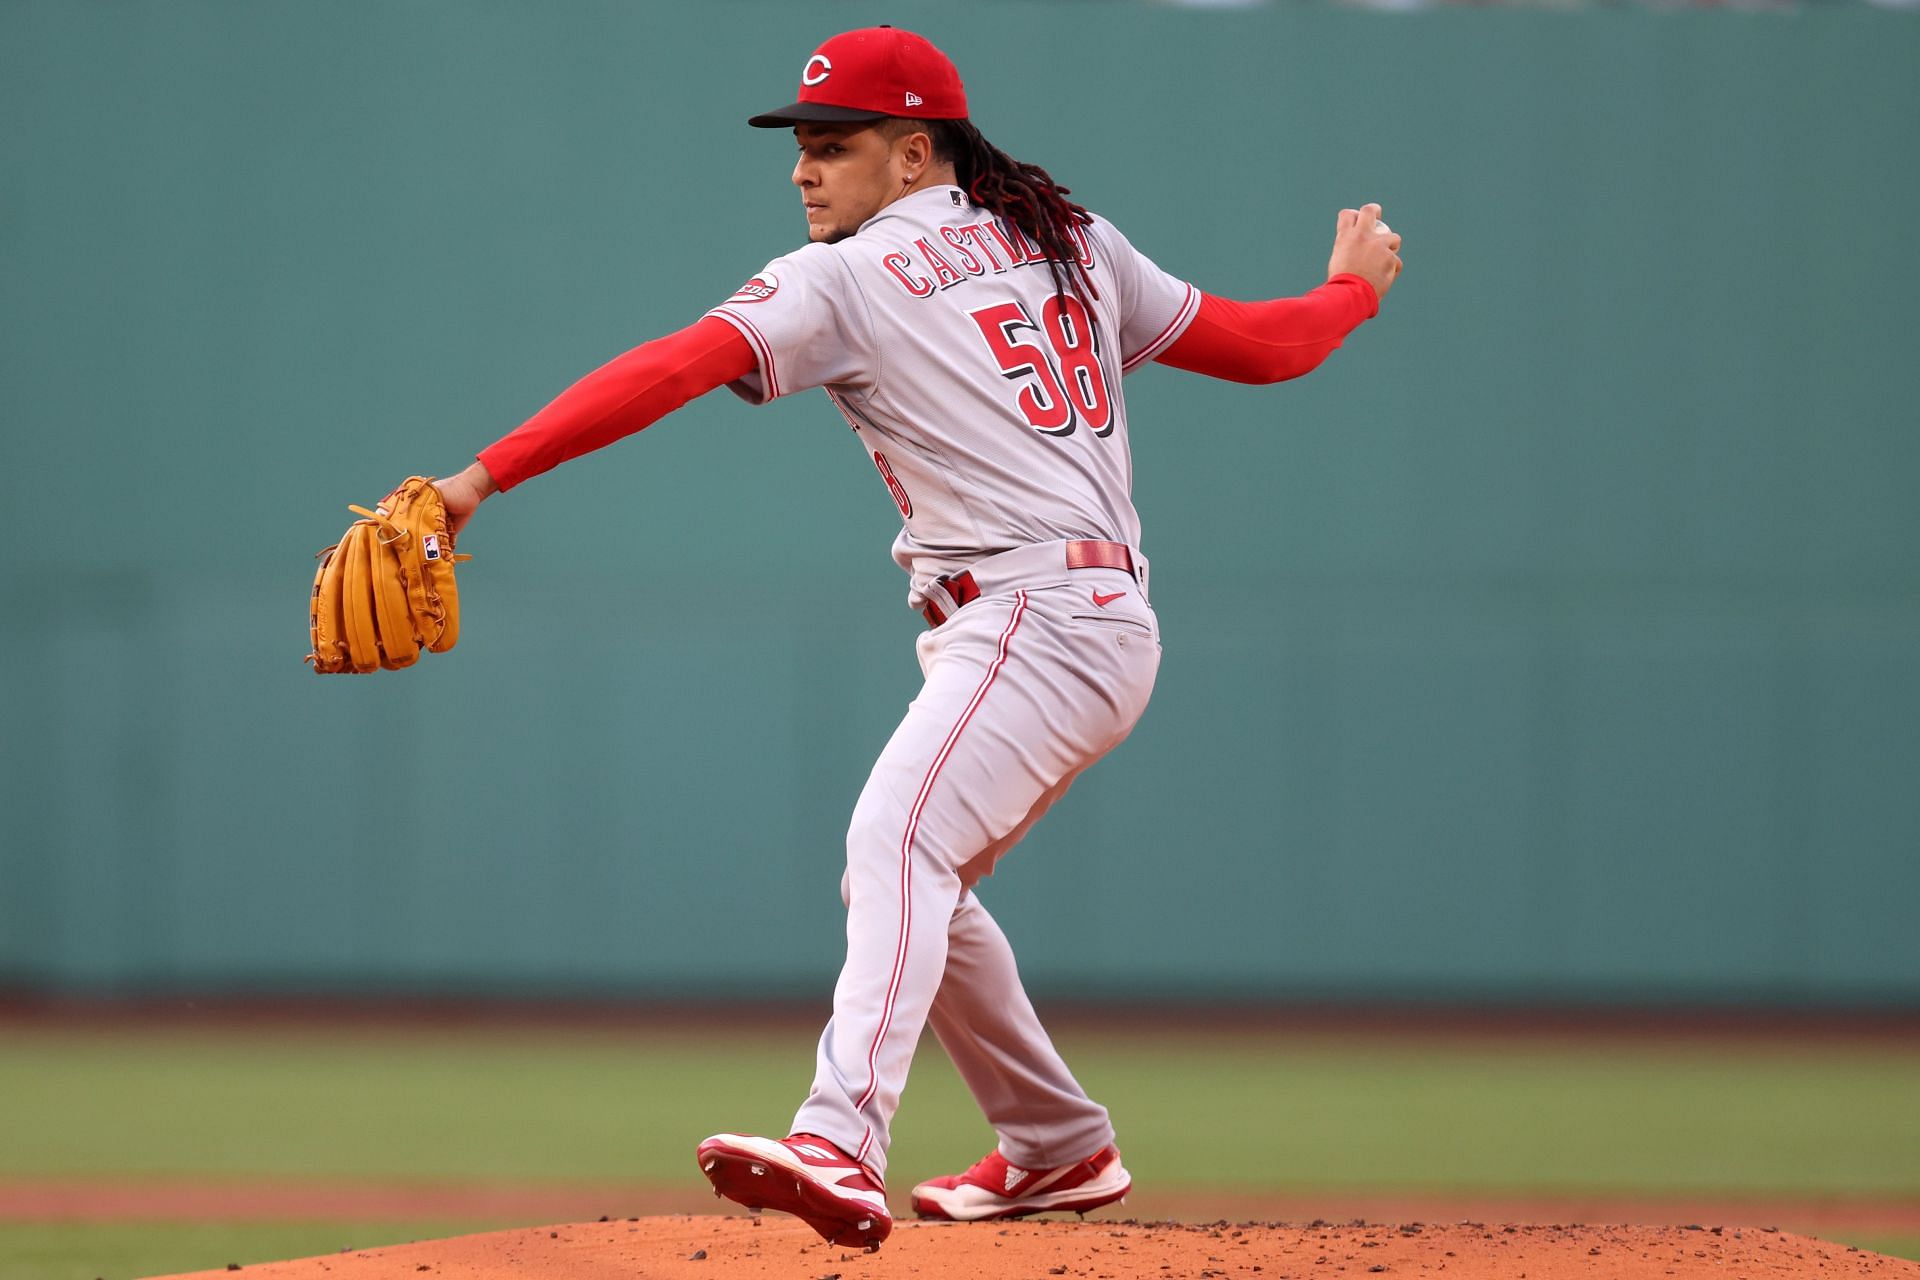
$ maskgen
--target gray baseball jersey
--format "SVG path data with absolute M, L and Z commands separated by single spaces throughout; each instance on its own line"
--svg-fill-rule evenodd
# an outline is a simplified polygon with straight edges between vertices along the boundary
M 1040 249 L 951 186 L 937 186 L 895 201 L 838 244 L 813 243 L 775 260 L 712 313 L 735 326 L 758 353 L 758 370 L 729 388 L 753 403 L 823 386 L 862 442 L 905 520 L 893 556 L 911 576 L 910 605 L 920 608 L 930 582 L 996 552 L 1063 539 L 1101 539 L 1139 547 L 1141 528 L 1130 497 L 1131 467 L 1121 375 L 1156 356 L 1178 338 L 1198 308 L 1200 293 L 1139 254 L 1113 224 L 1099 218 L 1078 233 L 1078 248 L 1098 296 L 1059 295 Z

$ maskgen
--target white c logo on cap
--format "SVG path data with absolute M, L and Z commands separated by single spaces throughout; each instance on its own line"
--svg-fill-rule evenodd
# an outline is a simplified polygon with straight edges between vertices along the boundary
M 825 82 L 831 71 L 831 62 L 826 56 L 817 53 L 809 59 L 804 68 L 801 82 L 803 86 L 812 86 Z M 817 63 L 819 69 L 816 75 L 815 68 Z

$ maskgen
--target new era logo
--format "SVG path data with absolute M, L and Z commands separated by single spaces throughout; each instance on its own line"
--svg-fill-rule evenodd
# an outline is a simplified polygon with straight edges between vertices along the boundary
M 905 93 L 905 105 L 909 107 L 919 106 L 923 104 L 923 100 L 921 96 L 909 91 Z

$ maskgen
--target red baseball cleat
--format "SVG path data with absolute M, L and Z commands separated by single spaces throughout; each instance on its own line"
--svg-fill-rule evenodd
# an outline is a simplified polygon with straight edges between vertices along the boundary
M 1007 1218 L 1053 1211 L 1084 1212 L 1122 1199 L 1131 1189 L 1131 1178 L 1121 1162 L 1118 1148 L 1110 1145 L 1081 1163 L 1050 1169 L 1025 1169 L 1012 1165 L 996 1150 L 962 1174 L 937 1177 L 912 1188 L 911 1205 L 920 1217 L 967 1221 Z
M 756 1136 L 719 1134 L 702 1141 L 697 1150 L 697 1161 L 717 1193 L 751 1209 L 770 1209 L 798 1216 L 831 1244 L 876 1250 L 894 1226 L 883 1188 L 866 1170 L 829 1141 L 810 1134 L 796 1134 L 779 1141 Z

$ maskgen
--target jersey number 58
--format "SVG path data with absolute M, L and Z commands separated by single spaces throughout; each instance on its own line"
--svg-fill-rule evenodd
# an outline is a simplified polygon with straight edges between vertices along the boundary
M 1104 437 L 1112 431 L 1112 408 L 1099 357 L 1098 334 L 1078 296 L 1055 294 L 1044 303 L 1037 323 L 1021 302 L 1009 301 L 969 311 L 1004 378 L 1017 384 L 1016 403 L 1029 426 L 1047 435 L 1068 436 L 1083 422 L 1096 436 Z

